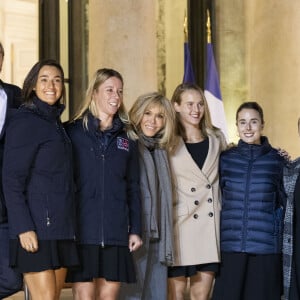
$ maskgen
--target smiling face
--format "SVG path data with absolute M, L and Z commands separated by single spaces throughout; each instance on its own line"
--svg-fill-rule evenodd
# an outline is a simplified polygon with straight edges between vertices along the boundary
M 46 65 L 39 70 L 37 81 L 34 90 L 37 96 L 40 100 L 49 104 L 49 105 L 53 105 L 54 104 L 61 98 L 63 89 L 62 75 L 59 69 L 54 66 L 50 66 Z
M 165 116 L 162 110 L 159 106 L 160 105 L 154 105 L 147 108 L 144 113 L 140 124 L 141 129 L 144 135 L 148 137 L 154 137 L 158 132 L 164 128 L 165 124 Z
M 261 142 L 261 137 L 263 129 L 263 126 L 260 114 L 257 110 L 253 109 L 243 108 L 238 114 L 237 123 L 237 127 L 239 136 L 245 143 L 252 144 L 260 144 Z
M 201 95 L 198 91 L 193 89 L 189 89 L 189 90 L 184 91 L 181 96 L 181 100 L 180 104 L 176 102 L 174 104 L 175 109 L 178 114 L 179 112 L 179 115 L 181 122 L 183 126 L 185 126 L 190 125 L 199 127 L 198 126 L 204 114 L 205 109 L 204 102 Z
M 93 94 L 93 98 L 96 104 L 98 110 L 100 114 L 104 114 L 108 116 L 112 116 L 116 114 L 123 101 L 123 86 L 122 82 L 119 78 L 115 77 L 111 77 L 106 80 L 95 90 Z

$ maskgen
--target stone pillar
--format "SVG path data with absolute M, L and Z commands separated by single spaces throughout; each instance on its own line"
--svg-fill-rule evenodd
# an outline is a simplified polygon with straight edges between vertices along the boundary
M 216 42 L 214 45 L 215 54 L 219 72 L 222 96 L 228 125 L 229 136 L 229 140 L 235 142 L 237 141 L 237 133 L 235 123 L 235 113 L 238 106 L 247 99 L 248 93 L 245 64 L 246 58 L 246 43 L 245 12 L 244 1 L 236 0 L 215 0 L 215 25 L 216 33 L 215 31 Z
M 166 65 L 166 94 L 170 99 L 176 86 L 182 82 L 184 73 L 184 21 L 185 13 L 187 13 L 187 1 L 177 0 L 160 0 L 160 2 L 165 3 L 165 14 L 164 18 L 165 26 L 165 43 Z
M 300 72 L 300 30 L 298 25 L 300 17 L 300 3 L 292 0 L 283 1 L 279 0 L 267 0 L 263 1 L 257 0 L 246 1 L 234 0 L 215 0 L 216 10 L 217 45 L 216 53 L 220 72 L 222 93 L 230 132 L 229 134 L 232 141 L 237 141 L 235 125 L 235 111 L 242 102 L 251 100 L 259 102 L 264 108 L 266 125 L 263 133 L 268 136 L 273 146 L 285 148 L 293 157 L 300 156 L 300 143 L 297 132 L 297 121 L 300 114 L 300 90 L 299 86 Z
M 272 144 L 276 147 L 280 147 L 285 148 L 293 157 L 300 156 L 300 142 L 297 131 L 297 121 L 300 114 L 300 90 L 299 86 L 300 76 L 300 30 L 299 26 L 300 12 L 300 2 L 291 0 L 282 1 L 278 0 L 268 0 L 262 1 L 256 0 L 254 1 L 247 1 L 247 9 L 248 13 L 247 24 L 247 47 L 248 57 L 246 66 L 247 68 L 249 87 L 249 98 L 254 99 L 261 103 L 265 112 L 266 123 L 264 132 L 270 139 Z
M 99 68 L 107 67 L 115 69 L 121 73 L 124 79 L 124 99 L 125 105 L 128 109 L 139 95 L 148 92 L 157 90 L 157 53 L 156 49 L 157 45 L 156 40 L 156 1 L 142 0 L 124 0 L 120 1 L 112 0 L 101 1 L 95 0 L 89 0 L 89 53 L 88 57 L 89 77 Z

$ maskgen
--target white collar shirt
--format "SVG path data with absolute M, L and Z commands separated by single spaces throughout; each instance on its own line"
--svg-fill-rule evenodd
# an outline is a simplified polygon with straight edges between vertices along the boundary
M 4 124 L 6 118 L 7 104 L 7 95 L 2 86 L 0 84 L 0 133 L 2 132 Z

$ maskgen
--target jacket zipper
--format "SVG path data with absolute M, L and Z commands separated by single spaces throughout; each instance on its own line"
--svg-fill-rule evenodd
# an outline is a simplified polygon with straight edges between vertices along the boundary
M 246 250 L 246 235 L 248 227 L 248 211 L 249 193 L 249 188 L 250 182 L 249 184 L 250 175 L 252 170 L 253 164 L 253 153 L 252 149 L 250 149 L 251 153 L 251 157 L 248 169 L 246 183 L 246 192 L 244 202 L 243 224 L 242 241 L 242 252 L 245 252 Z
M 47 205 L 46 210 L 46 224 L 48 228 L 51 224 L 51 222 L 49 212 L 49 200 L 47 195 L 46 197 L 46 207 Z
M 105 158 L 104 154 L 101 154 L 102 162 L 102 170 L 103 174 L 102 175 L 102 179 L 101 200 L 102 204 L 101 215 L 101 222 L 102 220 L 101 229 L 101 245 L 103 249 L 105 245 L 104 242 L 104 209 L 104 172 L 105 162 Z
M 105 153 L 109 147 L 113 140 L 114 142 L 116 137 L 119 133 L 120 132 L 117 132 L 112 135 L 107 145 L 100 145 L 101 152 L 102 166 L 102 170 L 103 174 L 101 174 L 102 180 L 101 200 L 102 204 L 102 208 L 100 213 L 101 215 L 101 223 L 102 221 L 101 228 L 101 240 L 100 244 L 103 249 L 105 247 L 104 230 L 104 200 L 104 194 L 105 196 L 104 190 L 105 186 L 104 181 L 104 177 L 105 159 Z

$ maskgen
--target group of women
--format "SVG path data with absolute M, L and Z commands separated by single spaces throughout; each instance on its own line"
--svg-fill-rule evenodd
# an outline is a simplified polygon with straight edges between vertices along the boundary
M 295 183 L 290 187 L 288 198 L 289 208 L 285 212 L 291 216 L 294 209 L 294 196 L 299 194 L 298 167 L 290 164 L 273 148 L 263 134 L 264 120 L 262 108 L 255 102 L 244 102 L 237 111 L 236 122 L 240 140 L 237 146 L 228 147 L 223 133 L 212 125 L 208 107 L 203 91 L 196 84 L 182 83 L 176 88 L 170 101 L 158 92 L 144 94 L 137 99 L 127 115 L 123 101 L 123 79 L 120 73 L 111 69 L 98 69 L 90 81 L 84 102 L 76 114 L 66 125 L 61 123 L 60 116 L 64 108 L 65 93 L 63 68 L 54 60 L 43 60 L 34 65 L 25 79 L 23 89 L 23 104 L 10 120 L 6 132 L 3 172 L 3 183 L 10 228 L 10 266 L 22 274 L 33 299 L 57 300 L 65 281 L 72 282 L 74 299 L 142 299 L 147 300 L 184 299 L 188 284 L 191 299 L 210 299 L 213 290 L 213 299 L 232 300 L 265 299 L 275 300 L 281 298 L 281 255 L 286 196 L 283 179 L 289 184 L 292 175 Z M 284 289 L 286 299 L 298 299 L 289 296 L 291 285 L 296 294 L 298 286 L 293 252 L 289 252 L 289 263 L 284 261 L 289 280 Z M 285 243 L 291 243 L 292 229 L 298 230 L 291 218 L 285 223 L 290 239 Z

